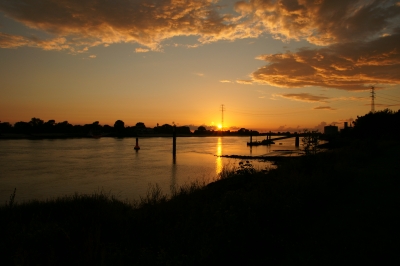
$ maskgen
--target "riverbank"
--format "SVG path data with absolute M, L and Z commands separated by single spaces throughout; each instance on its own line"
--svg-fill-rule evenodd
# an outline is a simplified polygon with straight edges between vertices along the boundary
M 393 262 L 398 261 L 397 250 L 400 241 L 397 232 L 397 216 L 399 203 L 398 154 L 400 146 L 399 142 L 369 143 L 357 142 L 348 147 L 311 156 L 281 161 L 277 169 L 258 172 L 245 163 L 235 170 L 224 170 L 220 181 L 205 185 L 197 183 L 177 190 L 169 200 L 156 185 L 149 191 L 148 196 L 133 204 L 117 200 L 111 196 L 103 194 L 71 196 L 43 202 L 33 202 L 15 205 L 12 194 L 7 204 L 0 209 L 1 260 L 6 264 L 26 265 L 30 264 L 67 265 L 75 264 L 136 265 L 195 265 L 232 263 L 250 265 L 272 263 L 276 265 L 319 264 L 325 265 L 373 263 L 382 263 L 383 259 Z
M 134 134 L 130 135 L 120 136 L 116 134 L 106 134 L 99 136 L 94 137 L 90 135 L 86 134 L 67 134 L 61 133 L 45 134 L 47 133 L 39 134 L 20 134 L 8 133 L 0 134 L 0 140 L 15 139 L 29 139 L 33 140 L 48 139 L 63 139 L 86 138 L 92 138 L 96 139 L 101 138 L 137 138 L 135 137 L 144 138 L 148 138 L 161 137 L 172 138 L 174 134 L 163 134 L 159 133 L 145 134 Z M 175 135 L 180 138 L 181 137 L 222 137 L 220 136 L 229 137 L 250 137 L 242 134 L 216 134 L 211 135 L 191 134 L 179 134 Z

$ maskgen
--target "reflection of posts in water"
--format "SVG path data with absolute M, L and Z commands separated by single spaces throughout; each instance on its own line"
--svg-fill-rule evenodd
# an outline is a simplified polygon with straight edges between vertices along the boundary
M 295 142 L 295 147 L 299 147 L 299 137 L 296 133 Z
M 221 158 L 222 152 L 222 138 L 220 137 L 218 137 L 217 149 L 216 164 L 216 173 L 217 175 L 221 173 L 222 171 L 223 166 L 222 163 L 222 156 Z
M 177 157 L 173 156 L 173 160 L 171 170 L 171 178 L 170 187 L 170 191 L 172 195 L 176 192 L 176 173 L 177 171 L 176 158 Z
M 252 154 L 252 144 L 251 146 L 252 142 L 252 130 L 250 130 L 250 154 Z
M 176 157 L 176 127 L 174 124 L 173 129 L 173 157 Z

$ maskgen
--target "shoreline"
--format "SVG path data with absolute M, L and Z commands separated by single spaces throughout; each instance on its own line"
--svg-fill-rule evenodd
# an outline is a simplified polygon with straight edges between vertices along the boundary
M 134 136 L 124 136 L 110 135 L 112 134 L 101 136 L 100 138 L 96 138 L 92 136 L 87 135 L 75 134 L 66 134 L 61 133 L 57 134 L 0 134 L 0 140 L 17 139 L 29 139 L 33 140 L 46 139 L 71 139 L 86 138 L 90 139 L 113 138 L 137 138 L 135 137 L 142 138 L 155 138 L 159 137 L 172 138 L 174 134 L 146 134 Z M 225 135 L 227 134 L 204 135 L 190 134 L 177 134 L 176 137 L 234 137 L 250 137 L 246 135 L 234 134 Z

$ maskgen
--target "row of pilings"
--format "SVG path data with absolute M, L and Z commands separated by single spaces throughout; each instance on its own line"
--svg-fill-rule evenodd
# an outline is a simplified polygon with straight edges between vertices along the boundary
M 293 136 L 295 139 L 295 147 L 299 147 L 299 136 L 296 132 L 295 136 Z M 266 136 L 266 140 L 271 141 L 273 141 L 272 136 L 272 134 L 267 134 Z M 252 129 L 250 132 L 250 143 L 252 143 Z M 272 144 L 268 144 L 266 145 L 270 145 Z

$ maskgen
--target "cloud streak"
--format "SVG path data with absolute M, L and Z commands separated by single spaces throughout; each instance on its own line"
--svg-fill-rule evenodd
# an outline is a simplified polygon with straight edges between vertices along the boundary
M 317 110 L 337 110 L 329 106 L 317 106 L 319 107 L 315 107 L 312 109 Z
M 279 94 L 274 96 L 279 96 L 283 98 L 289 99 L 297 101 L 310 102 L 317 102 L 326 103 L 328 99 L 330 99 L 329 97 L 313 95 L 308 93 L 294 93 L 290 94 Z
M 240 84 L 249 85 L 250 85 L 254 82 L 251 80 L 236 80 L 236 83 Z

